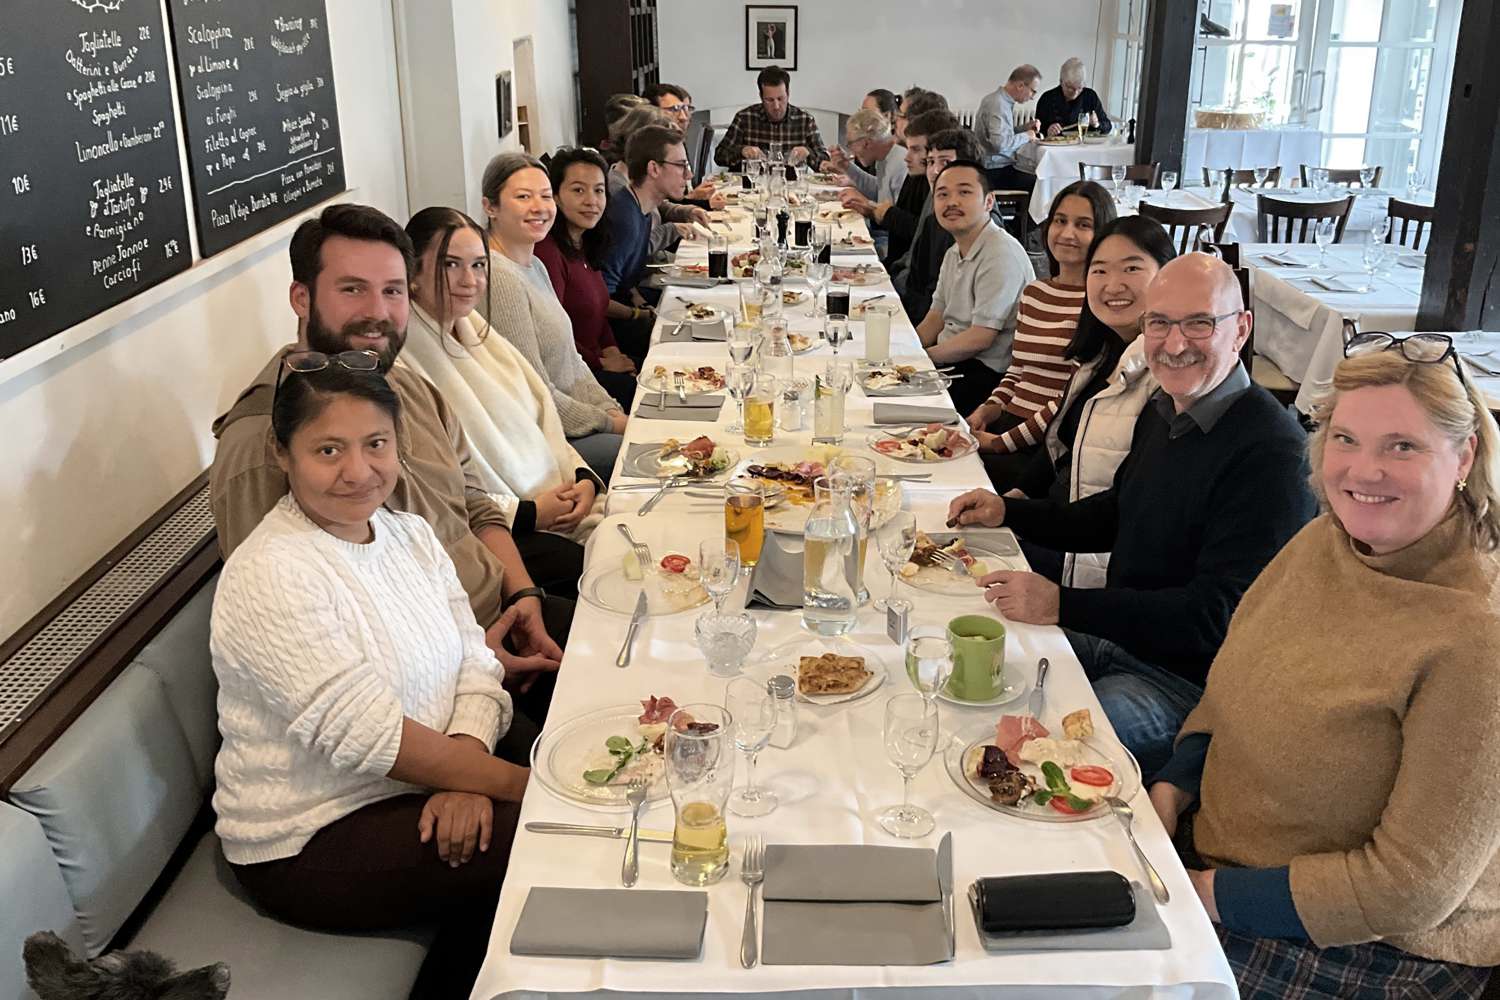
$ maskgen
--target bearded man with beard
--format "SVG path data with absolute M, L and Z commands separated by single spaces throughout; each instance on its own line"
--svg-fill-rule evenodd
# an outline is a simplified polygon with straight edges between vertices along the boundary
M 357 352 L 373 352 L 402 405 L 396 437 L 402 472 L 386 506 L 419 515 L 429 522 L 453 563 L 476 618 L 503 667 L 518 707 L 535 723 L 542 723 L 574 610 L 572 601 L 550 596 L 534 582 L 509 531 L 503 511 L 483 489 L 470 467 L 469 446 L 460 424 L 431 383 L 396 360 L 405 341 L 409 311 L 408 284 L 417 259 L 403 227 L 368 205 L 336 204 L 301 225 L 291 239 L 291 305 L 298 318 L 298 341 L 280 350 L 212 427 L 218 444 L 210 476 L 211 503 L 221 552 L 226 559 L 288 491 L 287 479 L 277 462 L 270 414 L 278 385 L 309 365 L 364 364 Z M 524 755 L 537 729 L 522 723 L 505 736 Z M 354 495 L 368 486 L 352 481 L 344 485 Z
M 1121 742 L 1138 758 L 1146 783 L 1168 761 L 1177 732 L 1201 696 L 1207 674 L 1243 592 L 1290 538 L 1317 513 L 1305 457 L 1306 436 L 1290 413 L 1250 380 L 1238 356 L 1252 328 L 1234 273 L 1219 259 L 1194 253 L 1167 263 L 1147 289 L 1142 334 L 1148 365 L 1161 386 L 1138 416 L 1129 450 L 1110 489 L 1075 502 L 1001 498 L 988 491 L 970 491 L 951 502 L 949 524 L 1007 526 L 1039 545 L 1070 552 L 1112 552 L 1104 589 L 1063 588 L 1036 573 L 999 571 L 980 578 L 988 599 L 1011 621 L 1062 626 Z

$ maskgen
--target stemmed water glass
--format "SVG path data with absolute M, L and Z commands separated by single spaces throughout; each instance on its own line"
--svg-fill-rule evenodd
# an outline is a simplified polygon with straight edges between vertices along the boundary
M 1327 247 L 1335 241 L 1336 231 L 1336 221 L 1330 218 L 1326 218 L 1318 221 L 1314 231 L 1314 239 L 1319 248 L 1319 267 L 1326 267 L 1326 259 Z
M 1127 175 L 1127 170 L 1125 166 L 1121 164 L 1116 164 L 1111 166 L 1110 175 L 1115 199 L 1118 200 L 1120 196 L 1122 185 Z
M 832 241 L 832 231 L 830 225 L 813 223 L 809 244 L 813 254 L 813 260 L 820 260 L 824 251 Z
M 850 324 L 847 316 L 833 313 L 828 313 L 825 318 L 824 327 L 824 337 L 832 347 L 834 357 L 837 358 L 840 345 L 848 341 L 851 335 Z
M 750 363 L 741 364 L 731 363 L 726 370 L 726 387 L 729 394 L 737 403 L 738 413 L 737 420 L 725 429 L 728 433 L 739 433 L 743 431 L 745 400 L 754 385 L 758 372 L 756 367 Z
M 894 836 L 902 838 L 912 838 L 926 835 L 934 829 L 935 821 L 928 811 L 910 803 L 910 785 L 913 778 L 933 757 L 938 742 L 939 720 L 937 705 L 918 694 L 894 695 L 886 704 L 883 734 L 887 756 L 900 772 L 903 779 L 903 797 L 900 805 L 888 807 L 877 817 L 881 827 Z
M 833 269 L 832 265 L 828 263 L 817 263 L 815 254 L 812 261 L 807 266 L 807 279 L 814 299 L 813 310 L 814 317 L 826 315 L 826 309 L 823 302 L 823 296 L 831 280 Z
M 1252 169 L 1256 187 L 1259 188 L 1264 186 L 1269 175 L 1269 167 L 1265 166 L 1257 166 Z
M 917 531 L 915 514 L 897 509 L 879 522 L 876 531 L 877 547 L 883 563 L 889 572 L 891 581 L 889 595 L 876 601 L 873 606 L 875 610 L 883 613 L 892 607 L 911 607 L 908 602 L 897 599 L 897 584 L 899 571 L 910 558 L 915 546 Z M 876 489 L 877 518 L 879 515 L 880 491 Z
M 1373 230 L 1362 252 L 1362 262 L 1366 275 L 1366 281 L 1360 291 L 1366 293 L 1373 291 L 1375 287 L 1375 277 L 1385 259 L 1386 249 L 1382 240 Z
M 738 579 L 741 567 L 738 543 L 731 539 L 710 539 L 699 543 L 699 564 L 700 582 L 713 600 L 716 615 L 722 615 L 724 602 L 732 591 Z
M 771 790 L 757 786 L 755 779 L 756 756 L 767 744 L 775 728 L 777 715 L 776 702 L 763 683 L 743 676 L 730 681 L 726 688 L 724 706 L 731 718 L 730 729 L 736 748 L 746 755 L 746 783 L 731 794 L 728 804 L 729 811 L 737 815 L 751 817 L 767 815 L 777 807 L 779 798 Z
M 726 343 L 731 365 L 746 365 L 751 362 L 760 340 L 760 332 L 758 324 L 742 326 L 738 324 L 728 332 Z
M 1162 189 L 1166 192 L 1165 201 L 1170 204 L 1172 198 L 1172 194 L 1178 182 L 1178 173 L 1174 171 L 1163 171 L 1161 174 L 1161 183 Z
M 1371 166 L 1361 166 L 1359 170 L 1359 176 L 1363 187 L 1369 189 L 1373 187 L 1375 172 L 1375 167 Z
M 905 646 L 905 667 L 909 680 L 926 701 L 932 702 L 948 683 L 954 667 L 952 642 L 946 626 L 936 625 L 920 625 L 909 630 Z

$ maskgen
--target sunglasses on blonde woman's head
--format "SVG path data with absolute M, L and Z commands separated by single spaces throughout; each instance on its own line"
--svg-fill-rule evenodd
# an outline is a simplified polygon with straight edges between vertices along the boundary
M 1372 332 L 1355 335 L 1344 346 L 1344 356 L 1349 358 L 1396 349 L 1408 361 L 1424 364 L 1440 364 L 1450 358 L 1461 382 L 1465 379 L 1452 336 L 1435 333 L 1420 333 L 1405 337 L 1396 337 L 1388 333 Z

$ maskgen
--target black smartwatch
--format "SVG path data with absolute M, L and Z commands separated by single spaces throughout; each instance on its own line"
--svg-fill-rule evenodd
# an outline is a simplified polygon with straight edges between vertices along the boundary
M 546 595 L 544 589 L 539 586 L 529 586 L 516 591 L 503 600 L 501 611 L 507 610 L 522 599 L 529 597 L 536 597 L 540 601 L 544 601 Z

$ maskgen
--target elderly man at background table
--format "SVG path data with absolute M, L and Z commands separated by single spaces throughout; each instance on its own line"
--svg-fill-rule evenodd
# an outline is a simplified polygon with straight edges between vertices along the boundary
M 1081 115 L 1089 115 L 1090 127 L 1101 133 L 1111 132 L 1112 124 L 1097 93 L 1086 85 L 1088 69 L 1081 59 L 1075 57 L 1067 60 L 1061 67 L 1059 85 L 1043 93 L 1037 103 L 1037 118 L 1044 135 L 1049 137 L 1061 134 L 1064 129 L 1076 126 Z
M 1016 106 L 1035 99 L 1042 75 L 1034 65 L 1023 64 L 1012 71 L 1006 83 L 982 99 L 975 117 L 974 131 L 979 138 L 986 154 L 985 166 L 997 170 L 996 179 L 1000 188 L 1031 191 L 1035 183 L 1035 175 L 1017 165 L 1017 154 L 1038 137 L 1040 125 L 1035 119 L 1019 132 L 1016 128 Z
M 789 103 L 790 75 L 781 67 L 771 66 L 762 70 L 756 78 L 761 102 L 745 107 L 736 113 L 729 128 L 715 150 L 715 162 L 731 170 L 739 170 L 746 159 L 760 159 L 768 156 L 773 146 L 783 146 L 788 162 L 819 165 L 829 159 L 815 121 L 809 112 Z
M 1215 258 L 1194 253 L 1167 264 L 1149 287 L 1141 326 L 1149 367 L 1161 386 L 1138 417 L 1132 445 L 1110 489 L 1074 503 L 1000 498 L 987 491 L 971 491 L 952 501 L 950 523 L 1010 526 L 1028 540 L 1062 551 L 1113 551 L 1104 589 L 1062 588 L 1036 573 L 1000 571 L 981 578 L 989 598 L 1010 621 L 1061 625 L 1123 743 L 1136 756 L 1148 781 L 1169 759 L 1175 734 L 1201 697 L 1209 665 L 1217 653 L 1240 598 L 1262 569 L 1317 511 L 1307 474 L 1304 434 L 1294 418 L 1261 387 L 1253 385 L 1237 356 L 1252 328 L 1231 269 Z
M 850 117 L 846 130 L 848 149 L 836 147 L 829 153 L 834 169 L 843 171 L 849 185 L 840 194 L 844 207 L 858 210 L 858 203 L 889 206 L 894 204 L 907 177 L 906 151 L 894 138 L 889 121 L 879 110 L 862 109 Z M 871 219 L 870 226 L 878 251 L 884 257 L 888 243 L 888 236 L 882 227 Z M 860 166 L 861 161 L 874 163 L 874 173 L 868 172 Z
M 935 365 L 952 365 L 959 380 L 948 389 L 959 414 L 967 414 L 984 402 L 1009 366 L 1020 293 L 1035 273 L 1023 246 L 990 218 L 994 203 L 985 169 L 975 160 L 953 160 L 937 175 L 934 186 L 933 212 L 941 226 L 955 241 L 945 254 L 929 310 L 915 330 Z

